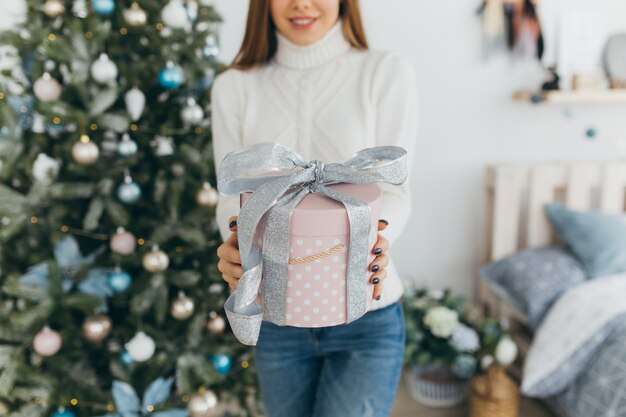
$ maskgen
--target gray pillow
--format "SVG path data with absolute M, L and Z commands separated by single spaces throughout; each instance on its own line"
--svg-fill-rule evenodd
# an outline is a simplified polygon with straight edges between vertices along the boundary
M 588 279 L 579 261 L 565 250 L 556 246 L 546 246 L 537 248 L 526 249 L 494 262 L 480 269 L 480 276 L 489 282 L 496 293 L 507 299 L 528 315 L 530 328 L 535 331 L 551 306 L 562 292 Z
M 626 271 L 626 215 L 605 213 L 597 211 L 582 211 L 572 210 L 558 203 L 546 204 L 546 211 L 550 221 L 560 238 L 583 265 L 588 275 L 593 278 L 601 276 L 614 274 Z

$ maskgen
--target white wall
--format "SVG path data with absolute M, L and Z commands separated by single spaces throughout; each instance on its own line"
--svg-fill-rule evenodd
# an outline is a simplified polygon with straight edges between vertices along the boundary
M 551 105 L 535 106 L 513 102 L 510 97 L 515 89 L 539 85 L 543 72 L 535 64 L 514 64 L 505 54 L 485 61 L 481 52 L 481 23 L 475 12 L 481 0 L 361 0 L 368 37 L 373 48 L 399 50 L 413 62 L 418 80 L 420 111 L 419 141 L 413 174 L 414 214 L 403 236 L 393 245 L 392 254 L 402 275 L 422 284 L 439 287 L 450 286 L 459 291 L 470 292 L 482 251 L 483 233 L 483 168 L 488 163 L 508 161 L 531 161 L 555 159 L 589 159 L 612 158 L 626 153 L 626 106 L 583 106 L 571 108 L 567 118 L 565 108 Z M 225 21 L 221 29 L 222 59 L 229 62 L 235 55 L 243 36 L 248 0 L 214 0 Z M 626 3 L 622 0 L 596 0 L 592 5 L 607 11 L 607 24 L 620 25 L 626 30 Z M 593 141 L 588 140 L 584 134 L 587 127 L 596 127 L 599 136 Z M 558 2 L 565 0 L 540 0 Z

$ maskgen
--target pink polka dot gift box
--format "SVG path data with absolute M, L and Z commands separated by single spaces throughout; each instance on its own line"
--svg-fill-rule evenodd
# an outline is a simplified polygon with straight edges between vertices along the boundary
M 296 206 L 291 216 L 289 243 L 288 274 L 286 297 L 285 325 L 300 327 L 323 327 L 345 324 L 347 320 L 347 303 L 348 295 L 346 286 L 349 240 L 349 224 L 348 215 L 343 204 L 328 197 L 321 193 L 317 192 L 308 195 Z M 370 231 L 368 239 L 368 248 L 372 249 L 378 238 L 378 223 L 382 193 L 378 184 L 336 184 L 329 187 L 367 203 L 371 210 Z M 366 311 L 371 308 L 374 285 L 369 282 L 371 273 L 366 269 L 376 256 L 369 250 L 366 266 L 360 272 L 361 279 L 367 284 Z M 265 224 L 264 218 L 258 225 L 253 240 L 263 252 L 263 232 Z M 261 305 L 263 301 L 263 281 L 256 301 Z M 245 193 L 242 197 L 242 203 L 246 200 L 250 193 Z
M 228 153 L 219 167 L 217 186 L 220 194 L 241 195 L 241 205 L 237 222 L 237 234 L 243 272 L 236 289 L 225 302 L 224 309 L 234 335 L 243 344 L 256 345 L 263 319 L 282 326 L 319 327 L 339 325 L 357 320 L 371 308 L 374 287 L 369 281 L 371 274 L 367 268 L 374 258 L 372 251 L 378 235 L 378 223 L 383 197 L 379 183 L 402 184 L 407 177 L 406 150 L 393 145 L 363 149 L 344 162 L 325 163 L 317 160 L 307 162 L 298 154 L 281 144 L 264 142 Z

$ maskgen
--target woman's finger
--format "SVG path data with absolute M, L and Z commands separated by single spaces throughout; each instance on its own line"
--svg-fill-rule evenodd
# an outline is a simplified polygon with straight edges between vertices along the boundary
M 369 271 L 374 272 L 381 270 L 387 266 L 389 261 L 388 256 L 383 254 L 376 257 L 369 266 Z
M 374 288 L 373 297 L 375 300 L 379 300 L 381 295 L 383 282 L 386 277 L 386 270 L 384 270 L 379 274 L 382 274 L 374 279 L 378 278 L 379 280 L 377 284 L 375 284 Z
M 388 222 L 386 220 L 382 219 L 381 218 L 378 222 L 378 229 L 379 231 L 383 230 L 388 226 Z
M 372 274 L 370 278 L 370 283 L 375 285 L 385 280 L 387 276 L 387 270 L 383 269 L 377 272 Z
M 230 275 L 226 274 L 222 274 L 223 279 L 229 284 L 229 288 L 234 291 L 236 290 L 238 282 L 238 279 Z
M 231 216 L 228 221 L 229 227 L 229 229 L 233 232 L 237 232 L 237 222 L 238 216 Z
M 372 253 L 376 255 L 380 255 L 386 253 L 387 250 L 389 245 L 388 240 L 379 233 L 378 238 L 372 250 Z

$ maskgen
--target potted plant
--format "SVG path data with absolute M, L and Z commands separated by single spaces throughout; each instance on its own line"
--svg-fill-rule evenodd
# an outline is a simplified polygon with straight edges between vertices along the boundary
M 452 294 L 451 290 L 408 289 L 403 298 L 407 335 L 404 361 L 406 369 L 406 379 L 411 396 L 420 403 L 433 407 L 446 407 L 460 403 L 467 397 L 470 379 L 481 371 L 482 366 L 489 367 L 499 342 L 507 335 L 497 321 L 482 317 L 475 309 L 468 305 L 465 296 Z

